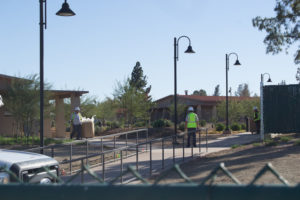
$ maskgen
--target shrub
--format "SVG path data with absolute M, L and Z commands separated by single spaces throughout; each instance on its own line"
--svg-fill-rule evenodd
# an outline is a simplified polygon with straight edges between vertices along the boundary
M 243 145 L 237 144 L 235 144 L 230 147 L 233 149 L 238 148 L 242 146 Z
M 283 142 L 288 142 L 293 139 L 291 138 L 293 137 L 287 136 L 282 136 L 281 138 L 280 136 L 280 141 Z
M 181 122 L 179 125 L 179 130 L 184 131 L 185 129 L 185 122 Z
M 108 127 L 111 127 L 111 123 L 112 122 L 108 121 L 104 124 Z
M 111 128 L 115 129 L 116 128 L 120 128 L 120 123 L 116 121 L 112 121 L 114 122 L 111 122 Z
M 225 125 L 221 123 L 217 123 L 216 126 L 216 131 L 223 131 L 225 129 Z
M 241 125 L 241 130 L 246 130 L 246 125 L 247 124 L 243 123 Z
M 200 122 L 200 126 L 203 127 L 206 125 L 206 121 L 205 120 L 201 120 Z
M 136 127 L 143 127 L 147 124 L 143 121 L 138 121 L 140 122 L 137 122 L 133 125 Z
M 166 127 L 171 127 L 172 126 L 172 122 L 170 120 L 166 119 L 164 120 L 165 126 Z
M 152 127 L 155 128 L 161 128 L 165 126 L 165 124 L 164 120 L 160 119 L 156 120 L 152 122 Z
M 241 129 L 241 128 L 239 124 L 235 123 L 234 122 L 231 126 L 231 130 L 236 131 L 242 130 Z
M 100 135 L 101 131 L 101 127 L 100 127 L 97 125 L 96 124 L 94 131 L 95 135 L 98 135 L 96 136 Z
M 276 141 L 272 139 L 267 139 L 264 141 L 266 146 L 277 146 L 278 145 L 278 141 Z
M 295 145 L 300 146 L 300 139 L 299 139 L 295 141 L 294 144 Z
M 257 142 L 252 144 L 255 148 L 256 147 L 261 146 L 261 143 Z

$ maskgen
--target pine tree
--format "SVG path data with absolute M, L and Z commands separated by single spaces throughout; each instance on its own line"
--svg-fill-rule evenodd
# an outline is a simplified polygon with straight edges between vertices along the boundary
M 237 91 L 235 92 L 235 96 L 246 97 L 250 97 L 250 93 L 248 84 L 244 83 L 246 84 L 239 84 Z
M 145 86 L 146 88 L 147 82 L 147 77 L 143 75 L 143 70 L 140 64 L 140 62 L 136 62 L 136 65 L 135 65 L 131 74 L 131 78 L 129 83 L 131 87 L 135 87 L 138 90 L 144 90 Z
M 220 96 L 220 85 L 218 84 L 215 88 L 213 96 Z

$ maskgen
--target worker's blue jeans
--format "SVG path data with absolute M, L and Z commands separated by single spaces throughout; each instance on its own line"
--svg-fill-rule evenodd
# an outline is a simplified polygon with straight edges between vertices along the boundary
M 190 145 L 190 141 L 192 136 L 193 141 L 193 145 L 195 148 L 196 144 L 196 128 L 188 128 L 188 140 L 187 145 L 189 148 Z
M 81 139 L 82 125 L 78 124 L 80 125 L 73 125 L 73 129 L 71 135 L 70 139 L 71 137 L 71 140 L 76 132 L 77 134 L 76 140 L 77 139 Z

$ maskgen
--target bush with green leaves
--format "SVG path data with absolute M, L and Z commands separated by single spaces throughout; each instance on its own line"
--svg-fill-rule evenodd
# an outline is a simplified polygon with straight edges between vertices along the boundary
M 280 143 L 279 142 L 273 139 L 266 139 L 264 140 L 265 146 L 276 146 Z
M 106 121 L 105 125 L 108 127 L 111 127 L 111 122 L 110 121 Z
M 238 123 L 234 123 L 230 126 L 231 130 L 236 131 L 242 130 L 241 129 L 241 127 Z
M 137 127 L 145 127 L 146 126 L 146 122 L 144 121 L 139 121 L 135 123 L 134 126 Z
M 223 131 L 225 129 L 225 125 L 222 123 L 217 123 L 216 126 L 216 131 Z
M 96 136 L 100 135 L 101 131 L 102 130 L 100 126 L 97 125 L 93 128 L 95 128 L 94 131 L 95 135 L 98 135 Z
M 161 128 L 165 126 L 165 123 L 163 119 L 159 119 L 152 122 L 152 127 L 155 128 Z
M 179 125 L 179 130 L 184 131 L 185 129 L 185 122 L 181 122 Z
M 6 137 L 0 136 L 0 145 L 14 145 L 18 144 L 29 145 L 39 145 L 40 143 L 40 138 L 36 136 L 22 137 Z M 45 145 L 54 144 L 60 144 L 72 141 L 70 139 L 56 140 L 52 138 L 45 138 L 44 143 Z
M 171 127 L 173 123 L 169 120 L 168 119 L 164 119 L 165 127 Z
M 254 106 L 259 107 L 260 99 L 254 97 L 248 100 L 230 100 L 228 103 L 228 110 L 229 108 L 228 117 L 230 118 L 228 118 L 230 122 L 242 122 L 240 121 L 244 120 L 245 116 L 252 117 L 253 115 L 253 108 Z M 226 101 L 221 101 L 217 106 L 217 112 L 218 120 L 221 121 L 225 120 L 226 118 Z
M 243 123 L 241 125 L 241 130 L 246 130 L 246 125 L 247 124 Z
M 292 137 L 288 136 L 281 136 L 280 139 L 281 142 L 288 142 L 293 139 Z
M 200 122 L 200 126 L 203 127 L 206 125 L 206 121 L 205 120 L 201 120 Z
M 111 122 L 111 127 L 112 129 L 119 128 L 120 128 L 120 123 L 116 121 L 112 121 L 114 122 Z

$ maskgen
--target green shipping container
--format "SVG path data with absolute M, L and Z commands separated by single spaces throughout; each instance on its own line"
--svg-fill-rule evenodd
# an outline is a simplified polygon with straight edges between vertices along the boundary
M 291 133 L 300 132 L 300 85 L 289 85 L 267 86 L 263 86 L 263 91 L 264 123 L 265 133 Z

